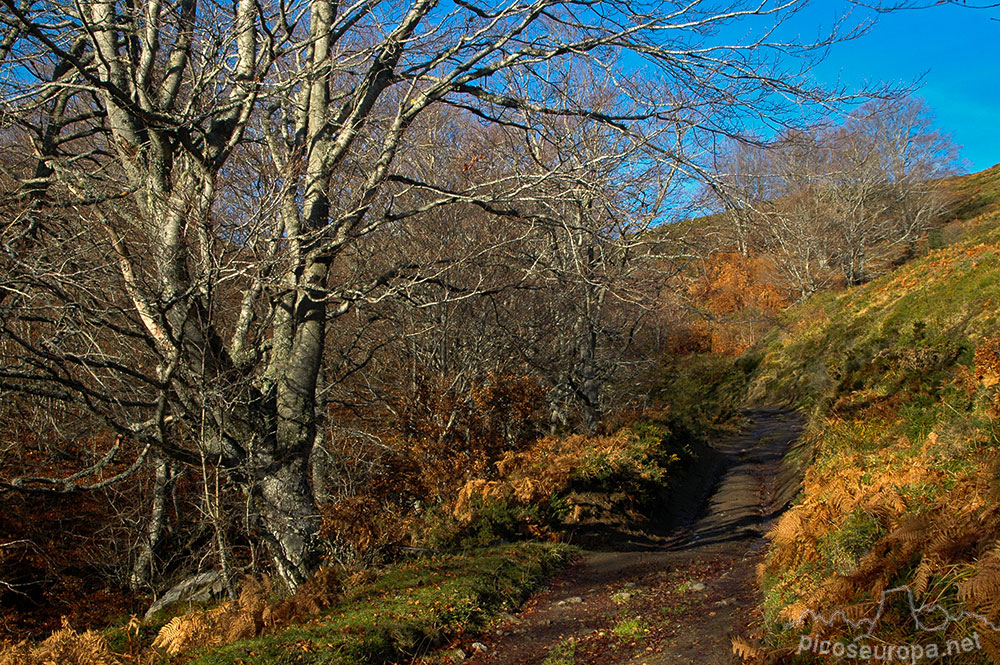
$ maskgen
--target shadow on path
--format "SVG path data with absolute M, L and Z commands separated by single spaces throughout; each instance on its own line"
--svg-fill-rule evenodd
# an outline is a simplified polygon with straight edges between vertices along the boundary
M 745 410 L 742 431 L 712 445 L 721 455 L 725 470 L 699 516 L 690 526 L 677 529 L 667 537 L 630 538 L 626 551 L 587 552 L 581 561 L 491 632 L 478 638 L 479 652 L 464 644 L 471 657 L 466 662 L 487 665 L 528 665 L 562 654 L 563 659 L 549 662 L 602 665 L 623 663 L 716 665 L 736 662 L 731 652 L 731 637 L 747 628 L 757 605 L 756 568 L 767 545 L 763 535 L 785 507 L 780 486 L 789 483 L 782 459 L 802 432 L 803 418 L 795 412 L 770 406 Z

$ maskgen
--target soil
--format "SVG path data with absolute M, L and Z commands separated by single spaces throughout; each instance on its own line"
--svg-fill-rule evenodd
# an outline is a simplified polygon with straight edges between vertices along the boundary
M 793 495 L 797 480 L 782 460 L 803 430 L 800 414 L 783 409 L 762 407 L 746 411 L 740 432 L 713 444 L 720 455 L 723 472 L 698 518 L 686 527 L 678 528 L 668 535 L 648 534 L 638 548 L 634 538 L 624 539 L 619 551 L 589 551 L 544 591 L 528 601 L 517 615 L 508 615 L 486 634 L 465 637 L 444 656 L 476 665 L 509 665 L 644 664 L 649 665 L 684 664 L 713 665 L 739 662 L 732 653 L 731 637 L 749 632 L 759 603 L 755 572 L 766 548 L 765 533 Z

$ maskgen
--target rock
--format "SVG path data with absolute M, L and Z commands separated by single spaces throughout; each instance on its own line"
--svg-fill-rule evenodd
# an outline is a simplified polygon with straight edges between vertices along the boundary
M 474 642 L 471 646 L 473 650 L 478 653 L 482 653 L 488 651 L 488 647 L 480 642 Z
M 582 597 L 575 596 L 567 598 L 556 603 L 557 606 L 563 606 L 582 603 L 583 601 Z
M 634 596 L 634 594 L 626 591 L 621 591 L 612 595 L 612 600 L 617 603 L 626 603 L 630 601 Z
M 697 581 L 693 582 L 689 582 L 687 586 L 687 590 L 697 592 L 704 591 L 707 587 L 705 584 Z
M 221 598 L 226 592 L 222 571 L 213 570 L 197 574 L 187 578 L 172 587 L 155 601 L 147 610 L 143 620 L 147 620 L 157 612 L 173 604 L 180 602 L 205 602 Z
M 465 660 L 467 656 L 463 650 L 459 648 L 457 648 L 447 652 L 447 657 L 453 662 L 461 662 Z

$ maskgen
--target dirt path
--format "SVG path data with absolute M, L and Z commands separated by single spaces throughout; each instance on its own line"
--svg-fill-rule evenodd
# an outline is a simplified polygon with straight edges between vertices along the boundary
M 701 516 L 692 526 L 677 532 L 650 551 L 591 552 L 521 610 L 475 644 L 462 644 L 468 663 L 491 665 L 661 664 L 710 665 L 733 662 L 730 637 L 742 631 L 751 620 L 756 606 L 755 572 L 767 542 L 762 538 L 774 516 L 782 509 L 773 498 L 779 483 L 782 456 L 801 431 L 801 419 L 793 412 L 771 408 L 747 410 L 743 432 L 716 444 L 727 467 Z

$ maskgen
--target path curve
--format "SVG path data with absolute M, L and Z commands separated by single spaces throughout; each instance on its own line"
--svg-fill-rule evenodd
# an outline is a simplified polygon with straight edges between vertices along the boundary
M 530 665 L 547 661 L 547 665 L 676 664 L 718 665 L 736 662 L 731 652 L 731 637 L 746 630 L 757 608 L 756 569 L 767 545 L 764 536 L 772 520 L 784 509 L 789 493 L 780 487 L 785 476 L 781 460 L 803 430 L 801 414 L 784 409 L 763 407 L 746 410 L 741 432 L 716 443 L 726 468 L 699 519 L 689 528 L 678 530 L 654 550 L 634 551 L 590 552 L 520 610 L 475 643 L 461 646 L 470 656 L 465 662 L 480 665 Z

